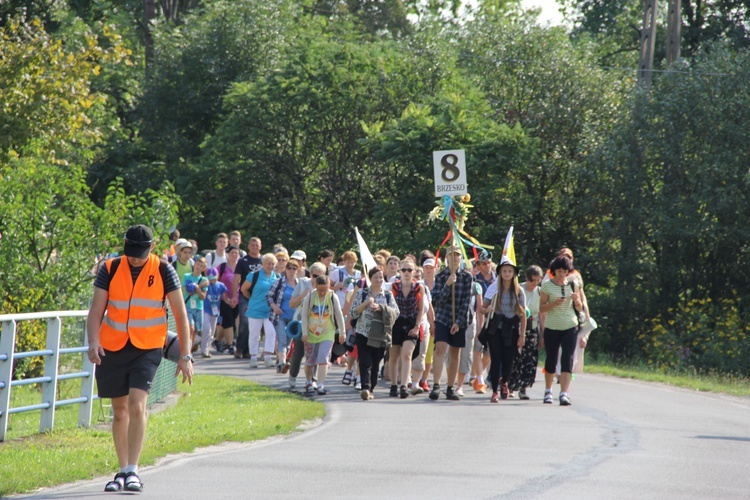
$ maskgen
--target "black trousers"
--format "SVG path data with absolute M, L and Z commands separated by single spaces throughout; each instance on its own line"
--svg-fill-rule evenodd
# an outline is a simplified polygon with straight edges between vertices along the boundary
M 545 370 L 548 373 L 555 373 L 558 359 L 558 355 L 561 347 L 562 352 L 560 355 L 561 373 L 571 373 L 574 353 L 577 340 L 578 327 L 575 327 L 567 330 L 556 330 L 545 328 L 544 335 L 544 340 L 546 353 Z
M 517 343 L 519 337 L 518 328 L 518 324 L 515 318 L 512 320 L 503 319 L 498 327 L 493 334 L 488 335 L 488 345 L 491 361 L 489 376 L 493 391 L 493 393 L 498 391 L 501 376 L 504 383 L 508 382 L 511 374 L 515 358 L 518 351 Z
M 356 342 L 358 353 L 358 360 L 362 390 L 373 390 L 377 384 L 380 364 L 385 355 L 386 347 L 373 347 L 367 345 L 367 337 L 358 334 L 356 338 Z

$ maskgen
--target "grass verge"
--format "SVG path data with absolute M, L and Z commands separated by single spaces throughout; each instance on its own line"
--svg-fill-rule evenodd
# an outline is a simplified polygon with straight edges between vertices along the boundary
M 150 416 L 146 441 L 140 462 L 142 466 L 151 465 L 166 455 L 193 451 L 197 448 L 225 442 L 242 442 L 260 440 L 271 436 L 291 433 L 303 422 L 322 417 L 325 413 L 323 404 L 307 400 L 291 394 L 277 391 L 252 382 L 227 377 L 203 375 L 195 378 L 193 386 L 180 386 L 184 395 L 176 406 Z M 58 427 L 56 421 L 56 431 L 46 434 L 37 434 L 0 443 L 0 497 L 113 473 L 117 468 L 117 460 L 109 429 L 87 429 Z M 31 418 L 36 417 L 35 426 L 39 425 L 39 412 L 30 412 Z M 70 412 L 74 423 L 77 416 L 77 411 Z M 27 424 L 21 423 L 17 426 L 24 430 Z
M 723 393 L 735 396 L 750 396 L 750 379 L 723 374 L 702 374 L 687 372 L 662 372 L 650 367 L 639 365 L 606 364 L 595 362 L 585 364 L 585 371 L 589 373 L 596 373 L 651 382 L 657 382 L 684 388 L 708 392 Z

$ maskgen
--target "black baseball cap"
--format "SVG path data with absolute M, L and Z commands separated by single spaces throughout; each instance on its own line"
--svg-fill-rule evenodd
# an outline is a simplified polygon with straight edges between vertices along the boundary
M 127 256 L 137 258 L 147 258 L 150 252 L 154 239 L 152 231 L 146 225 L 133 225 L 127 231 L 125 237 L 124 254 Z

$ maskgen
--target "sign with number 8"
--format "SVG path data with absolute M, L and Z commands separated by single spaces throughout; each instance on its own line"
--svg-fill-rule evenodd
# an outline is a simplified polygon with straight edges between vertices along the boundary
M 433 152 L 435 189 L 435 197 L 463 195 L 468 193 L 468 188 L 466 180 L 466 173 L 465 152 L 462 150 L 451 150 L 447 151 L 437 151 Z

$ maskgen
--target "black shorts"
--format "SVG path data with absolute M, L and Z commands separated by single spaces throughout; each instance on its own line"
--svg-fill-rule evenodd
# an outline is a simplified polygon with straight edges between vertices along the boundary
M 420 337 L 410 337 L 409 332 L 415 325 L 416 318 L 406 318 L 398 317 L 395 322 L 392 328 L 392 345 L 397 346 L 402 346 L 405 341 L 411 341 L 416 344 Z
M 239 313 L 239 306 L 233 307 L 221 300 L 220 305 L 221 327 L 226 329 L 230 328 L 234 328 L 236 319 Z
M 98 394 L 100 398 L 116 398 L 127 396 L 131 388 L 139 389 L 149 392 L 154 378 L 162 358 L 162 348 L 144 350 L 134 347 L 129 339 L 125 346 L 120 351 L 111 351 L 105 350 L 105 355 L 101 359 L 101 364 L 95 368 L 95 376 L 98 388 Z
M 450 334 L 450 327 L 439 322 L 435 322 L 435 330 L 434 335 L 435 343 L 440 342 L 446 342 L 449 346 L 462 348 L 465 347 L 466 341 L 465 335 L 466 331 L 466 328 L 461 328 L 454 334 Z

